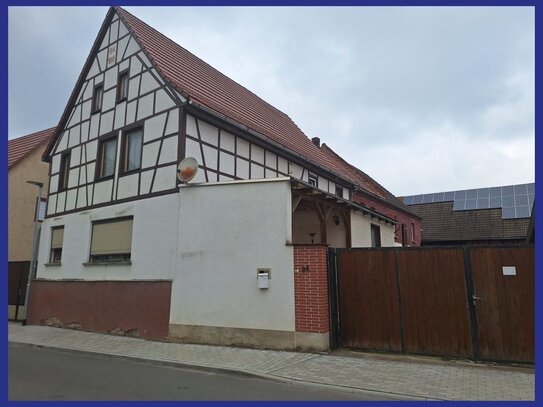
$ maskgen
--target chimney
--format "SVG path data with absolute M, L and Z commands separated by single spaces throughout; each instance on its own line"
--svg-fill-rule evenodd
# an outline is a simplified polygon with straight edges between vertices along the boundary
M 320 138 L 316 137 L 314 137 L 311 139 L 312 141 L 316 146 L 320 148 Z

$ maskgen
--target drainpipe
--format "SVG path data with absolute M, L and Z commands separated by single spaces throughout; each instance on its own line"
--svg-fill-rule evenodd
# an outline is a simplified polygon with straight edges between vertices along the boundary
M 22 321 L 22 325 L 26 325 L 28 316 L 29 304 L 29 297 L 31 285 L 31 281 L 35 278 L 36 274 L 37 259 L 39 243 L 39 233 L 41 229 L 39 222 L 39 210 L 41 202 L 43 183 L 35 181 L 27 181 L 27 183 L 38 186 L 39 190 L 38 197 L 38 201 L 36 207 L 35 220 L 33 241 L 32 246 L 32 256 L 28 278 L 25 296 L 25 309 L 24 313 L 25 315 Z

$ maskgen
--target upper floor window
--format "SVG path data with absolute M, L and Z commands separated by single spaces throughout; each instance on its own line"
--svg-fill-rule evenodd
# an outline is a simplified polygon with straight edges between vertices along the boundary
M 308 181 L 310 185 L 315 187 L 317 186 L 317 182 L 318 178 L 317 175 L 310 173 L 309 173 L 308 177 Z
M 96 178 L 104 178 L 113 176 L 115 172 L 115 168 L 117 148 L 117 137 L 111 137 L 100 142 L 98 149 L 97 171 Z
M 58 190 L 61 191 L 66 189 L 68 185 L 69 170 L 70 164 L 70 152 L 69 152 L 61 154 L 59 179 Z
M 128 95 L 128 91 L 129 71 L 127 70 L 124 71 L 119 73 L 118 79 L 117 90 L 117 102 L 120 102 L 126 100 Z
M 119 218 L 93 222 L 92 227 L 92 232 L 90 254 L 89 263 L 95 263 L 122 262 L 129 262 L 131 258 L 132 229 L 133 221 L 132 216 L 127 218 Z
M 94 87 L 93 97 L 92 102 L 92 112 L 94 113 L 100 111 L 102 107 L 103 93 L 103 84 L 99 84 Z
M 373 224 L 371 224 L 371 247 L 381 247 L 381 239 L 380 226 Z
M 339 197 L 343 198 L 343 187 L 342 187 L 338 185 L 336 185 L 335 190 L 335 195 Z
M 143 138 L 143 131 L 141 127 L 125 132 L 124 132 L 122 140 L 122 161 L 121 172 L 126 172 L 138 169 L 141 167 L 142 146 Z
M 60 264 L 62 255 L 63 240 L 64 232 L 64 225 L 59 227 L 53 227 L 51 230 L 51 244 L 50 257 L 49 262 L 53 264 Z

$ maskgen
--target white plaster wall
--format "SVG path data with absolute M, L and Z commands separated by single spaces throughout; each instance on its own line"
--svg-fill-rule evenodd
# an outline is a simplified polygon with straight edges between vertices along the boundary
M 395 230 L 394 225 L 386 224 L 384 222 L 380 222 L 381 230 L 381 243 L 383 247 L 392 247 L 396 246 L 394 239 L 395 234 L 394 231 Z
M 170 323 L 175 324 L 295 331 L 294 308 L 293 249 L 285 243 L 291 239 L 291 199 L 290 182 L 285 178 L 258 182 L 237 181 L 213 184 L 204 184 L 181 187 L 179 195 L 179 233 L 178 260 L 172 288 L 172 300 Z M 257 289 L 257 271 L 259 267 L 271 268 L 270 289 Z
M 303 211 L 298 209 L 293 215 L 293 243 L 298 244 L 311 244 L 312 240 L 309 233 L 315 233 L 313 239 L 313 243 L 321 243 L 320 228 L 320 223 L 315 211 Z
M 381 247 L 391 247 L 395 246 L 394 241 L 394 226 L 383 222 L 379 222 L 376 220 L 371 220 L 368 215 L 362 215 L 362 213 L 357 211 L 351 211 L 351 241 L 352 247 L 371 247 L 371 223 L 379 225 L 381 232 Z
M 172 279 L 175 263 L 175 255 L 177 240 L 177 211 L 178 201 L 176 193 L 162 196 L 75 213 L 44 220 L 41 233 L 37 277 L 48 279 L 117 280 L 161 279 Z M 109 266 L 101 265 L 86 266 L 82 264 L 88 262 L 92 227 L 92 221 L 127 216 L 134 216 L 132 239 L 131 265 L 117 265 Z M 51 227 L 64 225 L 64 236 L 61 266 L 44 266 L 49 260 L 51 237 Z
M 336 210 L 332 210 L 329 215 L 326 222 L 327 226 L 327 241 L 331 248 L 345 248 L 347 245 L 346 227 L 340 213 Z M 338 216 L 337 217 L 339 221 L 339 225 L 335 225 L 334 216 Z

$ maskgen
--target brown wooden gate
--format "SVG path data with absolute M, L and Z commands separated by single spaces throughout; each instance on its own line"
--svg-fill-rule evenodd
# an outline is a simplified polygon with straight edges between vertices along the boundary
M 331 249 L 330 278 L 337 303 L 332 305 L 332 333 L 332 343 L 348 347 L 369 350 L 465 357 L 483 360 L 534 362 L 534 246 L 465 247 L 457 246 L 442 248 Z M 504 275 L 502 266 L 516 266 L 516 276 Z
M 504 361 L 512 360 L 534 362 L 534 356 L 534 251 L 534 247 L 486 247 L 486 248 L 470 248 L 474 290 L 474 294 L 478 299 L 475 307 L 477 315 L 478 331 L 480 354 L 481 359 Z M 515 266 L 515 275 L 504 275 L 502 266 Z

